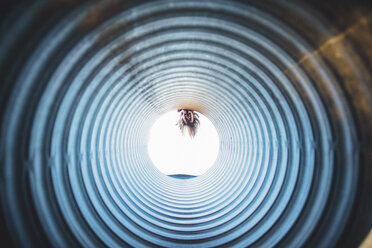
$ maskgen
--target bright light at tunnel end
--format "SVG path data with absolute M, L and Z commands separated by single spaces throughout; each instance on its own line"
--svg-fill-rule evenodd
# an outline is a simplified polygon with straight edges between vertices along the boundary
M 166 175 L 179 175 L 198 176 L 203 174 L 209 170 L 213 165 L 217 157 L 219 149 L 219 139 L 218 134 L 214 126 L 210 120 L 201 114 L 199 113 L 200 126 L 196 135 L 194 138 L 190 138 L 187 133 L 187 132 L 183 135 L 176 124 L 179 118 L 179 113 L 175 110 L 163 115 L 155 122 L 150 131 L 148 146 L 149 155 L 156 168 Z

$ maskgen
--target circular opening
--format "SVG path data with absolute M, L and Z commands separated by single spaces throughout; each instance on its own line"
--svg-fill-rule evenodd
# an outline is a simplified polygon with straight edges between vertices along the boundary
M 211 121 L 203 115 L 199 113 L 199 117 L 200 125 L 196 134 L 192 139 L 186 131 L 183 135 L 177 125 L 176 125 L 181 115 L 176 111 L 172 111 L 161 116 L 153 125 L 150 132 L 148 147 L 149 156 L 156 167 L 164 174 L 178 178 L 188 178 L 204 174 L 214 163 L 218 154 L 219 148 L 219 140 L 217 132 Z

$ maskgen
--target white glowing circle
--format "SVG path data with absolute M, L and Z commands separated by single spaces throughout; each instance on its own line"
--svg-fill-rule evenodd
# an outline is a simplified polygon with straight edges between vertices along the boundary
M 217 132 L 214 126 L 210 120 L 201 114 L 199 113 L 200 126 L 196 135 L 193 139 L 189 137 L 187 131 L 183 135 L 176 124 L 179 118 L 180 114 L 176 111 L 169 112 L 163 115 L 155 122 L 150 131 L 148 147 L 149 156 L 154 164 L 163 174 L 170 175 L 187 175 L 196 176 L 204 174 L 214 163 L 217 157 L 219 149 L 219 140 Z

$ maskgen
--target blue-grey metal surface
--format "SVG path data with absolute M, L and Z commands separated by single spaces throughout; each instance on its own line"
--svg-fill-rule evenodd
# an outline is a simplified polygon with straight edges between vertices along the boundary
M 368 63 L 363 62 L 359 50 L 344 37 L 340 37 L 338 28 L 309 6 L 297 3 L 244 3 L 221 1 L 155 1 L 142 3 L 110 1 L 93 4 L 56 1 L 51 3 L 21 4 L 13 8 L 2 28 L 0 62 L 2 71 L 1 112 L 1 165 L 0 184 L 3 215 L 15 243 L 20 246 L 91 247 L 150 247 L 154 246 L 175 247 L 331 247 L 344 244 L 356 245 L 371 226 L 371 214 L 365 210 L 371 205 L 367 195 L 371 190 L 370 162 L 371 84 Z M 185 180 L 164 175 L 155 168 L 147 153 L 148 129 L 161 114 L 176 108 L 193 108 L 209 118 L 218 130 L 221 143 L 218 157 L 213 167 L 203 175 Z M 368 18 L 355 24 L 370 27 Z

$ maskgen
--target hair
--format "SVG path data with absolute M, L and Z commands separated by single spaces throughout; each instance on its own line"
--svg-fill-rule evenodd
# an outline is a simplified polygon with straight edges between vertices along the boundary
M 194 138 L 200 125 L 199 116 L 197 113 L 191 110 L 181 110 L 181 116 L 177 124 L 180 129 L 182 134 L 186 133 L 185 132 L 185 129 L 187 129 L 188 133 L 191 138 Z M 193 115 L 190 117 L 192 118 L 192 122 L 188 121 L 187 117 L 185 117 L 185 114 Z

